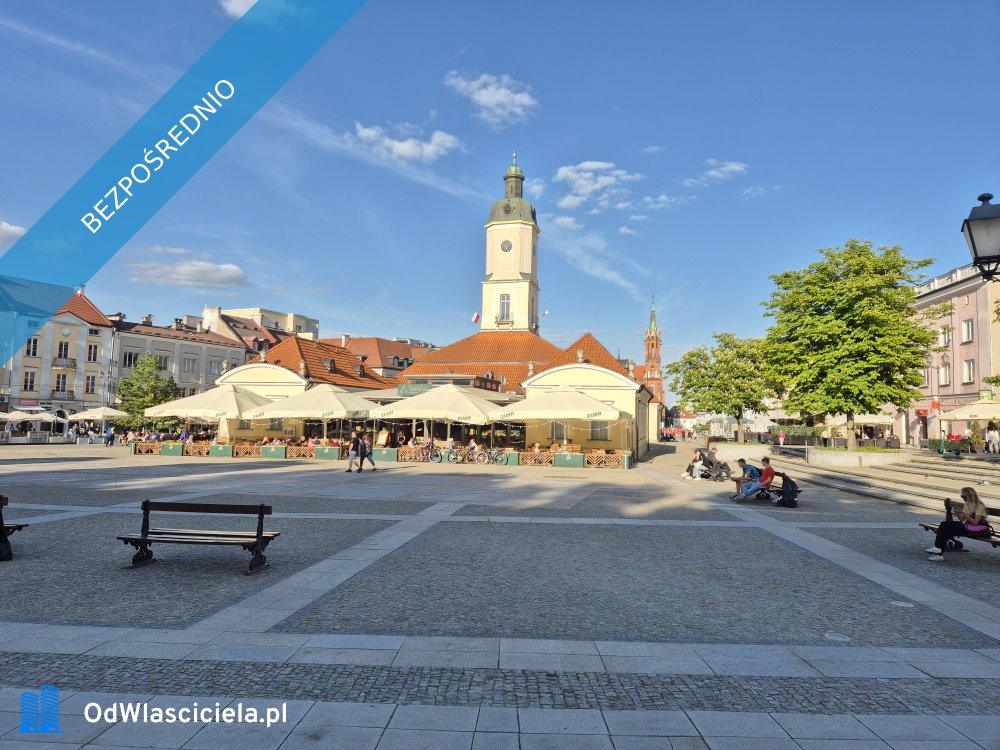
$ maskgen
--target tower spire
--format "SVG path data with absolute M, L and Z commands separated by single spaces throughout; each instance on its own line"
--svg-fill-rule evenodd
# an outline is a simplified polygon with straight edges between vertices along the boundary
M 656 319 L 655 308 L 655 294 L 652 298 L 650 318 L 649 327 L 648 325 L 647 333 L 650 334 L 658 332 L 658 327 Z

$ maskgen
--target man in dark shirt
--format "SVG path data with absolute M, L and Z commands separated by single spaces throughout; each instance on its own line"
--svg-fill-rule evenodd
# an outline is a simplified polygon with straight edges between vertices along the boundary
M 357 461 L 358 464 L 358 473 L 362 470 L 360 465 L 359 458 L 361 449 L 360 446 L 360 441 L 356 431 L 352 431 L 349 446 L 348 461 L 349 459 L 347 473 L 351 473 L 353 469 L 352 468 Z

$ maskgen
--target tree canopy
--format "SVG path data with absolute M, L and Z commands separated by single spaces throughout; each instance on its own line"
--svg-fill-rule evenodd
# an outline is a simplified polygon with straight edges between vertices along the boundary
M 678 396 L 680 402 L 690 405 L 696 411 L 709 411 L 734 417 L 738 420 L 738 441 L 743 442 L 743 417 L 748 411 L 766 411 L 765 399 L 776 394 L 769 375 L 762 338 L 741 339 L 731 332 L 714 333 L 715 345 L 710 348 L 701 346 L 688 351 L 680 359 L 668 364 L 665 369 L 672 389 Z
M 131 376 L 122 380 L 120 385 L 119 406 L 122 410 L 128 412 L 129 416 L 115 421 L 129 427 L 140 427 L 155 422 L 144 415 L 144 409 L 174 400 L 177 396 L 177 387 L 172 377 L 166 377 L 161 374 L 155 357 L 149 354 L 143 354 L 136 363 Z M 177 420 L 167 419 L 158 421 L 156 426 L 167 426 Z
M 850 239 L 844 247 L 820 250 L 821 259 L 804 269 L 771 275 L 776 287 L 765 306 L 774 323 L 767 333 L 768 357 L 785 394 L 784 408 L 804 414 L 841 413 L 848 417 L 849 447 L 853 447 L 853 418 L 855 414 L 876 412 L 887 403 L 903 409 L 919 397 L 926 355 L 934 348 L 935 335 L 930 322 L 948 311 L 942 306 L 918 312 L 914 286 L 924 280 L 920 270 L 932 264 L 932 259 L 914 260 L 907 257 L 900 246 L 874 248 L 873 242 Z

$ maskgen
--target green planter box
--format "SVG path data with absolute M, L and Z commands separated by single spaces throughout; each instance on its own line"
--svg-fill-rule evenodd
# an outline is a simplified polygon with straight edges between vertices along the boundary
M 232 445 L 210 445 L 210 451 L 209 455 L 212 457 L 220 457 L 233 458 L 234 448 Z
M 183 456 L 183 444 L 179 443 L 165 443 L 161 445 L 161 455 L 166 456 Z
M 373 459 L 377 462 L 381 461 L 392 462 L 396 462 L 398 459 L 398 449 L 392 448 L 373 448 L 372 455 Z
M 133 443 L 129 445 L 129 451 L 131 455 L 136 455 L 137 451 L 137 444 Z
M 623 451 L 622 469 L 630 469 L 634 468 L 635 464 L 635 460 L 633 455 L 631 451 Z
M 285 446 L 261 446 L 261 457 L 269 459 L 286 459 L 286 450 Z
M 519 465 L 519 453 L 515 451 L 508 451 L 505 455 L 505 459 L 504 464 L 511 466 L 515 466 Z
M 340 460 L 340 447 L 322 446 L 315 447 L 315 456 L 317 459 L 328 460 Z
M 581 453 L 556 453 L 554 456 L 554 466 L 558 467 L 583 468 L 585 463 L 585 456 Z

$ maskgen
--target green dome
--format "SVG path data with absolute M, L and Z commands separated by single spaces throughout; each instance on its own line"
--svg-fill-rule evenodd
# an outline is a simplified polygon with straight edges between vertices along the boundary
M 506 172 L 506 176 L 517 176 L 523 178 L 524 176 L 522 171 L 519 166 L 515 162 L 508 167 Z
M 498 200 L 491 207 L 487 223 L 503 221 L 529 221 L 537 224 L 535 209 L 528 200 L 518 197 L 510 197 Z

